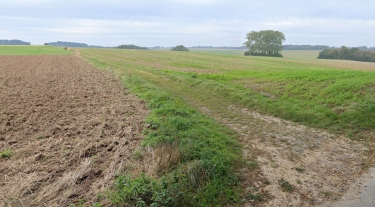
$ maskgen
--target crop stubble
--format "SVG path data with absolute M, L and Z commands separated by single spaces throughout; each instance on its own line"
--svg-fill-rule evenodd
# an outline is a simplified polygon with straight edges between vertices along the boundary
M 120 83 L 109 73 L 96 69 L 77 57 L 69 55 L 42 55 L 38 56 L 0 56 L 0 152 L 7 150 L 12 150 L 12 157 L 5 159 L 0 159 L 0 206 L 66 206 L 84 198 L 88 204 L 96 202 L 97 193 L 102 192 L 113 182 L 114 176 L 126 170 L 139 170 L 143 166 L 137 166 L 132 157 L 132 153 L 139 144 L 142 137 L 141 133 L 147 111 L 142 101 L 127 92 Z

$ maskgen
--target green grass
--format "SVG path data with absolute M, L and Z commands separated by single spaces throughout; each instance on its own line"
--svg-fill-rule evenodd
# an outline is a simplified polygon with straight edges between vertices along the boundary
M 238 190 L 235 186 L 237 179 L 233 172 L 239 159 L 241 147 L 236 143 L 233 132 L 197 112 L 196 107 L 206 107 L 220 116 L 232 115 L 227 107 L 233 105 L 239 108 L 245 108 L 311 126 L 328 130 L 340 134 L 347 134 L 355 137 L 375 130 L 375 73 L 371 71 L 364 71 L 344 69 L 335 64 L 343 62 L 329 61 L 322 62 L 312 58 L 315 51 L 307 51 L 299 57 L 274 58 L 266 57 L 247 57 L 226 51 L 192 51 L 188 53 L 175 53 L 167 51 L 146 51 L 103 49 L 80 49 L 81 55 L 97 67 L 110 70 L 124 81 L 125 85 L 146 102 L 152 112 L 146 121 L 151 127 L 146 132 L 146 138 L 142 146 L 150 145 L 155 147 L 165 144 L 177 144 L 181 156 L 180 161 L 156 179 L 141 175 L 134 179 L 124 175 L 116 180 L 115 189 L 110 195 L 112 202 L 119 205 L 128 202 L 141 206 L 145 204 L 149 205 L 170 206 L 176 205 L 187 206 L 223 206 L 229 203 L 239 202 Z M 280 186 L 287 191 L 293 191 L 293 186 L 281 179 Z M 258 163 L 254 163 L 248 169 L 256 169 Z M 350 67 L 357 67 L 356 63 L 351 63 Z M 197 177 L 203 177 L 197 184 Z
M 179 153 L 178 162 L 174 163 L 171 167 L 160 172 L 158 177 L 152 178 L 142 174 L 134 178 L 127 175 L 121 176 L 116 179 L 113 190 L 107 195 L 113 204 L 120 206 L 131 204 L 137 206 L 224 206 L 230 203 L 236 203 L 240 202 L 238 183 L 238 177 L 234 175 L 235 166 L 241 164 L 241 146 L 237 143 L 232 131 L 200 113 L 176 95 L 154 83 L 149 79 L 141 75 L 142 71 L 135 70 L 125 64 L 114 67 L 113 62 L 94 58 L 89 61 L 101 68 L 110 69 L 115 74 L 122 79 L 124 83 L 130 90 L 147 103 L 150 114 L 145 122 L 151 126 L 145 132 L 145 138 L 142 147 L 151 146 L 155 148 L 163 146 L 175 146 Z M 87 51 L 102 51 L 100 50 L 82 50 L 84 57 Z M 113 50 L 102 50 L 106 52 L 118 52 Z M 139 157 L 139 151 L 133 155 Z
M 10 150 L 5 150 L 1 152 L 0 153 L 0 158 L 4 159 L 9 158 L 13 155 L 12 151 Z
M 71 54 L 72 52 L 68 50 L 63 50 L 65 49 L 61 47 L 45 46 L 0 46 L 0 55 L 44 55 L 51 54 L 49 55 L 67 54 Z
M 180 54 L 164 51 L 127 51 L 105 50 L 84 50 L 88 59 L 104 66 L 124 68 L 183 99 L 186 101 L 216 107 L 223 107 L 231 105 L 235 105 L 303 124 L 328 130 L 335 133 L 344 134 L 355 137 L 360 134 L 364 134 L 375 129 L 375 73 L 371 71 L 364 71 L 344 69 L 333 64 L 343 62 L 331 61 L 321 62 L 315 59 L 311 59 L 313 51 L 302 51 L 303 56 L 295 59 L 288 58 L 250 57 L 215 53 L 195 52 Z M 106 61 L 111 63 L 106 66 Z M 288 51 L 291 55 L 293 51 Z
M 281 186 L 282 190 L 288 192 L 289 192 L 289 193 L 294 191 L 294 187 L 288 182 L 283 179 L 282 179 L 278 181 L 280 186 Z

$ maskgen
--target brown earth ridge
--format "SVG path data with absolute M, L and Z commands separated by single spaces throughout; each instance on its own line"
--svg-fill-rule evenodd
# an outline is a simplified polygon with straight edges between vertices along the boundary
M 39 56 L 0 56 L 0 153 L 9 149 L 13 155 L 9 158 L 0 158 L 0 206 L 68 206 L 72 204 L 77 204 L 80 199 L 84 199 L 87 205 L 91 205 L 96 202 L 101 202 L 97 195 L 104 192 L 113 182 L 115 175 L 138 167 L 132 156 L 132 152 L 138 147 L 141 140 L 145 117 L 148 113 L 143 102 L 123 88 L 120 81 L 116 79 L 108 72 L 98 70 L 76 56 L 70 55 L 41 55 Z

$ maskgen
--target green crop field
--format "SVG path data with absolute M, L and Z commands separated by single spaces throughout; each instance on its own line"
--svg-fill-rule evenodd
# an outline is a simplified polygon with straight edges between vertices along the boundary
M 240 105 L 247 108 L 311 126 L 330 130 L 339 133 L 359 134 L 366 131 L 375 129 L 375 96 L 374 92 L 375 82 L 375 73 L 370 71 L 360 71 L 361 64 L 356 68 L 354 64 L 349 64 L 346 69 L 341 68 L 342 61 L 327 61 L 327 65 L 312 58 L 316 52 L 312 51 L 305 51 L 301 58 L 290 58 L 292 51 L 287 51 L 286 58 L 252 57 L 247 57 L 236 55 L 230 55 L 214 52 L 205 52 L 175 53 L 167 51 L 133 51 L 103 50 L 82 50 L 85 56 L 98 65 L 102 67 L 120 68 L 128 73 L 142 77 L 167 90 L 175 93 L 183 99 L 190 97 L 194 99 L 209 99 L 219 103 L 224 103 Z
M 235 184 L 239 178 L 235 171 L 243 165 L 241 157 L 242 146 L 238 142 L 238 135 L 224 125 L 218 124 L 212 118 L 221 120 L 241 118 L 241 114 L 235 113 L 231 110 L 232 106 L 273 116 L 308 126 L 325 130 L 335 134 L 372 142 L 375 130 L 375 74 L 373 70 L 375 64 L 364 64 L 352 61 L 316 60 L 317 51 L 284 51 L 284 58 L 242 56 L 242 51 L 230 50 L 195 50 L 188 52 L 120 50 L 114 49 L 79 49 L 81 56 L 97 67 L 110 71 L 123 80 L 125 85 L 147 103 L 151 111 L 147 123 L 152 127 L 144 132 L 146 136 L 143 146 L 159 146 L 168 143 L 178 146 L 183 158 L 175 167 L 158 179 L 141 176 L 134 179 L 127 177 L 120 177 L 116 182 L 116 187 L 111 196 L 112 202 L 116 204 L 138 200 L 143 201 L 141 197 L 134 196 L 132 189 L 136 189 L 146 195 L 152 195 L 155 205 L 173 206 L 183 203 L 189 206 L 223 206 L 229 203 L 241 203 L 241 188 Z M 201 172 L 205 180 L 198 186 L 193 187 L 197 174 L 191 175 L 191 166 L 195 173 Z M 254 167 L 247 167 L 253 170 L 253 175 L 246 174 L 254 180 L 262 180 Z M 157 203 L 167 201 L 160 197 L 164 193 L 169 203 Z M 257 161 L 251 161 L 249 166 L 258 166 Z M 193 176 L 194 180 L 183 178 L 187 174 Z M 251 198 L 262 198 L 263 195 L 250 195 Z M 184 199 L 175 195 L 185 194 Z M 204 110 L 206 115 L 201 115 Z
M 63 50 L 65 49 L 61 47 L 45 46 L 0 46 L 0 55 L 42 55 L 49 54 L 53 55 L 64 54 L 71 54 L 71 51 L 67 50 Z

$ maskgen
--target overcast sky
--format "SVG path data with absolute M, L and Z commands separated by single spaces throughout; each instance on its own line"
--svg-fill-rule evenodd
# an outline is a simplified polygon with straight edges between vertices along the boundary
M 0 39 L 19 39 L 36 44 L 57 41 L 68 41 L 86 43 L 91 45 L 114 46 L 122 44 L 133 44 L 141 46 L 173 46 L 181 44 L 188 46 L 208 45 L 217 46 L 241 46 L 246 33 L 253 30 L 278 30 L 284 33 L 287 39 L 285 44 L 315 44 L 335 46 L 375 46 L 375 1 L 369 0 L 316 0 L 312 1 L 294 0 L 135 0 L 2 0 L 0 8 Z

